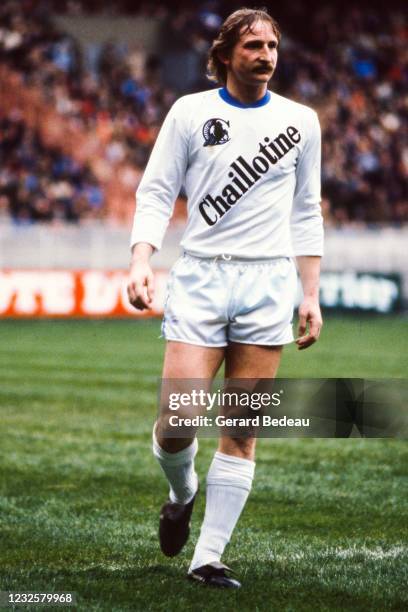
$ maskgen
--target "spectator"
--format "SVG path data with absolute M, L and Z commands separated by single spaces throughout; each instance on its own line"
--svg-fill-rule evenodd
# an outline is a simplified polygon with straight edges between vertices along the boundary
M 284 35 L 275 83 L 279 93 L 318 108 L 323 128 L 323 191 L 332 224 L 389 222 L 399 224 L 406 221 L 408 190 L 407 110 L 406 105 L 408 70 L 406 50 L 408 34 L 402 13 L 388 8 L 354 7 L 345 13 L 339 1 L 314 10 L 299 3 L 278 9 Z M 57 29 L 49 19 L 49 6 L 56 12 L 78 15 L 102 11 L 100 4 L 92 0 L 26 0 L 21 2 L 7 0 L 0 8 L 0 60 L 19 72 L 26 83 L 35 85 L 63 118 L 93 138 L 98 156 L 94 167 L 138 167 L 138 175 L 148 159 L 150 150 L 166 112 L 179 93 L 163 86 L 160 76 L 161 59 L 147 56 L 139 46 L 128 50 L 112 41 L 103 46 L 89 73 L 83 68 L 80 48 L 73 38 Z M 58 216 L 73 221 L 83 216 L 102 215 L 105 200 L 104 185 L 90 177 L 90 169 L 81 167 L 58 151 L 45 147 L 38 134 L 29 129 L 21 118 L 1 117 L 0 154 L 3 166 L 0 172 L 0 197 L 6 198 L 12 216 L 19 221 L 51 220 Z M 208 42 L 221 22 L 224 10 L 231 11 L 221 0 L 179 4 L 177 10 L 168 2 L 135 4 L 124 0 L 120 0 L 102 9 L 107 13 L 137 12 L 160 17 L 165 25 L 164 50 L 178 57 L 184 54 L 191 66 L 204 66 Z M 189 82 L 193 90 L 202 71 L 195 68 Z

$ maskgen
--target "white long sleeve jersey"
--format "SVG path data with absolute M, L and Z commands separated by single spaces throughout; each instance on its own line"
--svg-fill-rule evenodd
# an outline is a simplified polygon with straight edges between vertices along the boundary
M 320 204 L 320 172 L 321 142 L 319 122 L 316 113 L 310 108 L 268 91 L 262 99 L 251 105 L 244 105 L 232 98 L 226 89 L 222 88 L 184 96 L 177 100 L 169 112 L 162 126 L 136 194 L 136 210 L 130 243 L 147 242 L 159 250 L 173 210 L 175 200 L 183 185 L 188 199 L 188 218 L 181 244 L 185 251 L 198 256 L 213 257 L 222 254 L 251 259 L 258 259 L 298 255 L 323 255 L 323 231 Z

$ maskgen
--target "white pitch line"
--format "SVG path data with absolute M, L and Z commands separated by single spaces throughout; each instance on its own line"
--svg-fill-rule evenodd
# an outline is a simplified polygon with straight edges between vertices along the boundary
M 331 559 L 335 558 L 342 559 L 350 559 L 357 556 L 362 556 L 368 559 L 376 560 L 389 559 L 394 559 L 408 554 L 408 548 L 403 546 L 395 546 L 385 550 L 380 547 L 371 549 L 364 546 L 360 547 L 354 546 L 350 548 L 342 548 L 338 547 L 331 549 L 327 549 L 319 551 L 313 550 L 307 550 L 286 554 L 275 554 L 272 552 L 271 557 L 277 561 L 298 561 L 312 557 Z

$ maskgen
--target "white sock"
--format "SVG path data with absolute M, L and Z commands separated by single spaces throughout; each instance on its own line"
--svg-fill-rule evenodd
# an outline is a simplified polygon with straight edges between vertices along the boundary
M 197 491 L 198 485 L 198 478 L 194 468 L 194 458 L 198 449 L 198 443 L 196 438 L 189 447 L 175 453 L 169 453 L 162 449 L 157 440 L 154 430 L 153 431 L 153 454 L 157 459 L 169 483 L 170 487 L 169 500 L 174 503 L 186 504 L 191 500 Z
M 244 507 L 252 485 L 255 467 L 255 462 L 245 459 L 216 452 L 207 476 L 206 503 L 205 515 L 200 534 L 190 567 L 190 571 L 196 568 L 221 559 L 221 555 L 230 539 L 235 526 Z

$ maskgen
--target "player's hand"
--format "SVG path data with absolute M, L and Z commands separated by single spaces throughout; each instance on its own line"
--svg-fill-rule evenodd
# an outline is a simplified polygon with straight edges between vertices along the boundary
M 154 296 L 154 277 L 153 272 L 149 263 L 142 260 L 134 259 L 130 268 L 127 287 L 127 291 L 130 304 L 139 310 L 151 309 Z
M 296 341 L 299 351 L 307 348 L 313 344 L 318 340 L 323 323 L 319 304 L 315 299 L 305 298 L 299 308 L 299 316 L 298 337 Z

